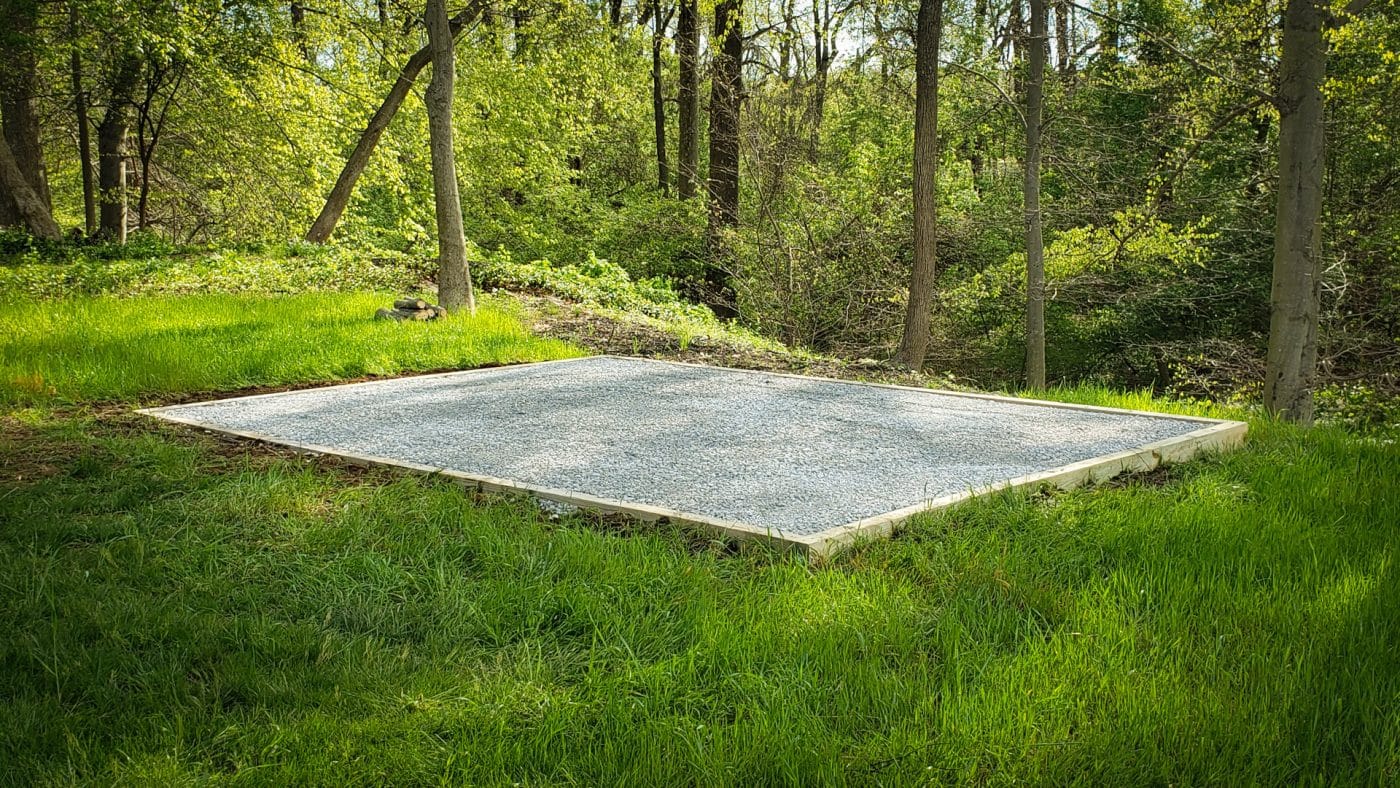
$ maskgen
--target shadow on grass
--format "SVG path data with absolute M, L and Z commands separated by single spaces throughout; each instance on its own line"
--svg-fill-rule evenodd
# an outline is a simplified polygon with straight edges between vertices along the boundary
M 253 450 L 231 450 L 210 438 L 109 428 L 76 415 L 54 420 L 38 413 L 21 430 L 8 424 L 0 453 L 5 465 L 46 457 L 46 473 L 0 485 L 0 758 L 17 780 L 171 781 L 230 775 L 267 782 L 324 781 L 714 784 L 963 781 L 1243 782 L 1373 781 L 1394 770 L 1396 671 L 1396 468 L 1393 451 L 1336 436 L 1264 430 L 1249 451 L 1186 466 L 1168 485 L 1092 490 L 1050 498 L 1003 495 L 916 522 L 905 540 L 870 545 L 821 570 L 759 553 L 696 552 L 680 530 L 639 526 L 618 537 L 570 518 L 554 524 L 523 500 L 473 499 L 451 484 Z

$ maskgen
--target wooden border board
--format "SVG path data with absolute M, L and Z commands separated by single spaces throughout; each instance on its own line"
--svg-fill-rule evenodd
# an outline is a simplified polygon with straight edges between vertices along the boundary
M 1248 425 L 1243 422 L 977 393 L 714 366 L 659 359 L 640 359 L 606 354 L 403 377 L 449 377 L 515 366 L 538 366 L 594 358 L 616 358 L 732 372 L 929 393 L 940 395 L 1065 409 L 1176 420 L 1200 424 L 1198 429 L 1172 438 L 931 499 L 899 509 L 832 527 L 814 534 L 784 534 L 781 530 L 653 505 L 600 497 L 581 492 L 540 486 L 512 480 L 347 451 L 317 444 L 302 444 L 259 432 L 215 427 L 169 411 L 208 403 L 193 403 L 138 409 L 138 413 L 213 432 L 271 443 L 307 453 L 337 457 L 360 465 L 382 465 L 452 479 L 471 489 L 507 493 L 520 493 L 601 513 L 627 515 L 646 521 L 664 520 L 695 526 L 713 533 L 741 539 L 763 539 L 819 560 L 863 540 L 889 536 L 905 521 L 918 514 L 947 508 L 970 499 L 1000 491 L 1050 485 L 1064 490 L 1107 479 L 1124 472 L 1151 470 L 1160 465 L 1186 461 L 1200 454 L 1236 448 L 1243 443 Z M 400 377 L 311 388 L 365 387 L 392 382 Z M 308 390 L 304 388 L 207 402 L 286 396 Z

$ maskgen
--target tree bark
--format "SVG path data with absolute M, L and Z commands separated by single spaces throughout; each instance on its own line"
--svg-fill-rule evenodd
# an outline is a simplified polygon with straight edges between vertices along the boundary
M 1067 0 L 1055 0 L 1055 29 L 1057 70 L 1062 75 L 1068 75 L 1074 73 L 1074 68 L 1071 57 L 1070 30 L 1069 18 L 1074 11 Z
M 304 61 L 309 65 L 315 65 L 315 60 L 311 51 L 304 27 L 306 9 L 300 2 L 294 0 L 290 5 L 290 17 L 292 34 Z
M 920 0 L 917 16 L 916 38 L 914 159 L 913 164 L 913 262 L 902 338 L 896 356 L 897 362 L 916 371 L 922 367 L 928 347 L 936 268 L 938 139 L 937 134 L 938 88 L 938 64 L 941 36 L 943 0 Z
M 386 97 L 374 114 L 346 162 L 321 211 L 306 235 L 307 242 L 323 244 L 329 240 L 339 220 L 347 207 L 357 181 L 366 167 L 379 140 L 408 94 L 415 79 L 432 58 L 430 44 L 415 52 L 406 62 Z M 460 36 L 464 28 L 480 15 L 482 2 L 474 0 L 464 10 L 451 19 L 449 24 L 453 40 Z
M 827 89 L 830 68 L 835 56 L 835 43 L 830 33 L 832 21 L 829 0 L 812 0 L 814 77 L 811 105 L 811 122 L 809 128 L 808 155 L 809 161 L 815 164 L 819 160 L 820 148 L 820 133 L 824 118 Z
M 652 73 L 652 98 L 658 187 L 664 195 L 669 194 L 670 177 L 666 141 L 666 122 L 662 67 L 662 50 L 665 39 L 665 33 L 671 17 L 670 12 L 663 16 L 659 0 L 653 0 Z
M 389 44 L 388 35 L 390 24 L 390 17 L 388 7 L 388 0 L 375 0 L 379 31 L 381 38 L 381 47 L 387 52 Z
M 739 219 L 739 178 L 740 104 L 742 97 L 742 65 L 743 49 L 741 0 L 720 0 L 715 9 L 710 110 L 709 169 L 709 213 L 707 229 L 708 264 L 705 276 L 708 291 L 707 302 L 721 318 L 737 316 L 733 300 L 733 292 L 723 263 L 727 256 L 722 238 L 724 230 L 736 226 Z
M 712 66 L 713 70 L 710 109 L 710 171 L 708 180 L 710 199 L 710 227 L 712 239 L 721 228 L 735 226 L 738 221 L 739 199 L 739 150 L 742 52 L 741 7 L 739 0 L 720 0 L 715 11 Z
M 46 203 L 42 201 L 20 169 L 4 136 L 0 134 L 0 189 L 6 199 L 0 201 L 8 204 L 14 209 L 19 220 L 35 236 L 51 240 L 59 240 L 61 233 Z
M 1324 31 L 1328 9 L 1316 0 L 1288 0 L 1284 17 L 1279 94 L 1279 175 L 1271 300 L 1271 318 L 1264 386 L 1265 408 L 1283 418 L 1305 424 L 1312 422 L 1320 301 L 1320 224 L 1325 150 L 1323 84 L 1327 55 Z
M 109 106 L 98 129 L 99 187 L 99 227 L 97 237 L 121 243 L 125 243 L 127 228 L 127 169 L 125 141 L 128 130 L 125 109 L 117 106 Z
M 36 106 L 38 79 L 36 49 L 39 43 L 36 33 L 39 6 L 37 0 L 12 0 L 6 7 L 0 23 L 0 78 L 0 115 L 3 119 L 3 134 L 9 146 L 13 161 L 37 199 L 48 209 L 51 203 L 45 163 L 39 133 L 39 122 Z M 24 218 L 18 215 L 5 217 L 14 221 Z M 0 215 L 6 211 L 0 207 Z
M 1026 386 L 1034 390 L 1045 388 L 1046 383 L 1045 338 L 1045 282 L 1040 195 L 1041 140 L 1043 101 L 1042 93 L 1047 47 L 1047 15 L 1046 0 L 1029 0 L 1031 16 L 1029 37 L 1025 43 L 1028 48 L 1028 74 L 1026 80 L 1025 130 L 1027 146 L 1025 164 L 1024 199 L 1027 299 L 1026 326 Z
M 83 190 L 85 234 L 91 237 L 97 230 L 97 205 L 90 136 L 90 125 L 87 96 L 84 89 L 82 62 L 78 39 L 78 18 L 76 5 L 70 2 L 69 15 L 69 33 L 71 41 L 70 67 L 78 141 L 79 161 Z
M 463 223 L 455 164 L 452 117 L 455 78 L 454 35 L 446 10 L 445 0 L 426 0 L 425 18 L 433 64 L 432 77 L 424 98 L 428 114 L 439 255 L 439 299 L 442 306 L 453 312 L 465 308 L 471 315 L 476 312 L 466 256 Z
M 137 228 L 144 230 L 150 225 L 149 212 L 154 153 L 161 139 L 168 113 L 184 81 L 185 66 L 178 61 L 169 67 L 148 67 L 145 98 L 136 105 L 136 132 L 137 154 L 140 169 L 137 208 Z M 158 109 L 156 105 L 161 98 L 161 89 L 168 81 L 167 92 Z
M 519 0 L 513 4 L 511 11 L 512 27 L 512 56 L 515 61 L 519 62 L 524 60 L 529 49 L 529 35 L 526 29 L 529 19 L 527 11 Z
M 1013 0 L 1008 11 L 1008 32 L 1006 43 L 1010 50 L 1010 61 L 1015 67 L 1025 62 L 1025 17 L 1024 0 Z M 1012 78 L 1013 94 L 1019 90 L 1019 81 L 1022 76 L 1013 69 Z
M 118 67 L 113 79 L 106 109 L 98 129 L 99 237 L 125 243 L 127 222 L 126 145 L 129 132 L 129 111 L 140 65 L 134 58 L 126 58 Z
M 678 167 L 677 188 L 680 199 L 689 199 L 695 195 L 698 177 L 699 105 L 698 99 L 699 85 L 698 52 L 699 30 L 697 14 L 697 0 L 679 0 L 679 13 L 676 44 L 679 63 L 679 73 L 677 99 L 678 111 Z

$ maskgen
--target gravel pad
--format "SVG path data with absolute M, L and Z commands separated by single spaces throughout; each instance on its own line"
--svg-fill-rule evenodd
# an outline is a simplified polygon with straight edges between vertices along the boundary
M 642 503 L 804 536 L 931 499 L 1184 435 L 1203 427 L 1200 421 L 1114 412 L 1095 412 L 888 387 L 616 357 L 593 358 L 389 380 L 169 407 L 154 412 L 211 429 L 259 433 L 273 441 L 322 447 L 629 502 Z

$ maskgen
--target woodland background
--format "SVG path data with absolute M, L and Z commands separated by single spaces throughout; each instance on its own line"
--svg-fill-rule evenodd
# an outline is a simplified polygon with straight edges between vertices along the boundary
M 881 0 L 724 0 L 720 2 L 496 0 L 448 7 L 460 25 L 453 113 L 457 170 L 468 255 L 478 279 L 510 266 L 573 270 L 636 287 L 668 289 L 784 343 L 848 357 L 889 357 L 899 340 L 910 290 L 916 3 Z M 304 240 L 367 123 L 425 42 L 421 6 L 389 0 L 286 3 L 257 0 L 11 0 L 6 4 L 0 113 L 13 156 L 61 226 L 63 241 L 8 230 L 0 241 L 7 267 L 40 261 L 169 263 L 190 255 L 321 257 L 430 272 L 437 253 L 423 71 L 380 139 L 325 248 Z M 1278 159 L 1278 109 L 1265 98 L 1278 84 L 1283 4 L 1275 0 L 1060 0 L 1049 4 L 1040 185 L 1045 247 L 1047 377 L 1229 402 L 1257 400 L 1267 339 Z M 1025 256 L 1023 211 L 1028 2 L 944 0 L 938 81 L 937 261 L 927 366 L 981 387 L 1015 385 L 1024 373 Z M 1395 420 L 1400 377 L 1400 6 L 1381 1 L 1328 33 L 1318 410 L 1361 429 Z M 15 207 L 0 199 L 0 221 L 16 225 Z

